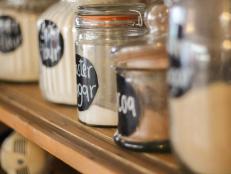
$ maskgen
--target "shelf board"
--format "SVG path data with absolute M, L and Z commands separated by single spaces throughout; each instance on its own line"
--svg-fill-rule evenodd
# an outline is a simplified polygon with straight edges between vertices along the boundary
M 132 152 L 121 148 L 114 144 L 112 137 L 115 131 L 115 128 L 104 128 L 90 127 L 79 123 L 77 116 L 77 112 L 75 107 L 53 104 L 45 101 L 42 97 L 37 84 L 26 84 L 0 83 L 0 121 L 1 121 L 41 147 L 53 155 L 82 173 L 136 173 L 174 173 L 178 173 L 178 167 L 172 154 L 142 153 Z

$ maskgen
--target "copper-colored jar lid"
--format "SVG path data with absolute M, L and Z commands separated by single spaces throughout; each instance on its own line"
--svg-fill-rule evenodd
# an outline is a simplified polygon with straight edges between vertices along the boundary
M 157 43 L 152 45 L 136 46 L 125 47 L 119 50 L 115 55 L 114 64 L 117 69 L 136 70 L 152 70 L 163 69 L 167 69 L 169 65 L 167 52 L 165 47 L 166 46 L 160 43 Z

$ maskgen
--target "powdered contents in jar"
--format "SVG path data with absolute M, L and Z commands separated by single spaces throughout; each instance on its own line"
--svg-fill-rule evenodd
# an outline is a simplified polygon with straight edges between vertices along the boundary
M 96 105 L 92 105 L 87 111 L 82 111 L 80 115 L 79 113 L 79 118 L 81 121 L 90 125 L 96 125 L 100 126 L 100 125 L 104 126 L 107 125 L 111 125 L 113 122 L 115 126 L 118 122 L 118 118 L 117 113 L 111 110 L 107 109 L 104 108 Z M 100 115 L 100 117 L 94 117 L 94 116 L 97 112 L 97 115 Z
M 187 167 L 188 167 L 193 171 L 197 173 L 202 173 L 215 174 L 220 173 L 225 174 L 231 172 L 231 153 L 230 149 L 231 143 L 231 129 L 230 125 L 231 121 L 231 86 L 220 82 L 212 84 L 208 87 L 193 89 L 183 97 L 170 100 L 170 106 L 172 115 L 171 120 L 172 127 L 171 131 L 174 148 L 177 154 Z

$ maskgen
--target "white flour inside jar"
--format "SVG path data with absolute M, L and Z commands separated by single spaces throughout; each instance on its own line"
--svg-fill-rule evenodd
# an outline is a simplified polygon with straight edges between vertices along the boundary
M 231 125 L 230 127 L 231 119 L 231 86 L 225 83 L 219 82 L 203 88 L 193 89 L 181 98 L 172 99 L 170 100 L 171 118 L 171 133 L 173 146 L 177 154 L 184 164 L 196 173 L 205 173 L 212 174 L 223 173 L 222 174 L 231 173 L 231 153 L 230 149 L 231 143 Z

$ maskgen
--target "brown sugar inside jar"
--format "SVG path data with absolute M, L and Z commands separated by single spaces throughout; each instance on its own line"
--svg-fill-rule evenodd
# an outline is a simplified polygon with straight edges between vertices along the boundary
M 115 65 L 117 80 L 117 104 L 119 120 L 118 129 L 114 137 L 115 142 L 121 146 L 136 151 L 147 151 L 166 152 L 170 151 L 169 141 L 168 122 L 167 98 L 166 72 L 168 65 L 168 60 L 164 45 L 159 42 L 156 44 L 144 46 L 127 47 L 123 48 L 116 54 Z

